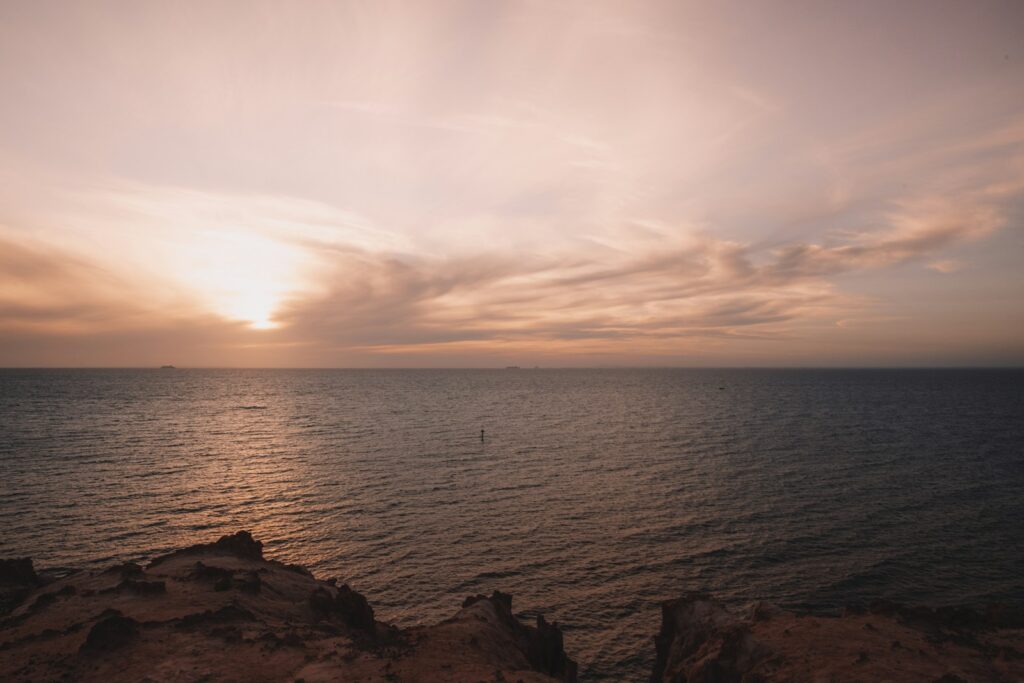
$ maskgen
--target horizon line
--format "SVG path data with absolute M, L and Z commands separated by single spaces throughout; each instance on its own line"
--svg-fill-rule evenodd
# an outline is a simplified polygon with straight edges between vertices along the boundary
M 174 366 L 166 367 L 155 365 L 109 366 L 0 366 L 0 371 L 19 370 L 235 370 L 338 370 L 342 371 L 363 370 L 653 370 L 657 369 L 668 370 L 1024 370 L 1024 364 L 1018 365 L 802 365 L 732 365 L 710 366 L 686 365 L 607 365 L 585 366 L 558 365 L 542 366 L 538 365 L 472 366 L 203 366 Z

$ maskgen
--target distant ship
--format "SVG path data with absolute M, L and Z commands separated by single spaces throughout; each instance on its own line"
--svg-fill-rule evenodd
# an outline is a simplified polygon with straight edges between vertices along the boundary
M 506 366 L 506 368 L 504 369 L 511 370 L 515 370 L 520 369 L 519 366 Z
M 176 369 L 174 365 L 163 365 L 159 367 L 161 368 L 159 369 Z

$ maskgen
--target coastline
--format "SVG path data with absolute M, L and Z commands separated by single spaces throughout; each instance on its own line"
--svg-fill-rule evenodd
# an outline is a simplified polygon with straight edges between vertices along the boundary
M 402 629 L 377 620 L 369 602 L 354 589 L 333 579 L 319 580 L 303 567 L 263 558 L 262 543 L 245 531 L 185 548 L 140 564 L 126 563 L 98 571 L 81 571 L 52 581 L 39 577 L 29 559 L 0 560 L 0 679 L 16 681 L 381 681 L 520 681 L 530 683 L 577 681 L 577 664 L 559 626 L 540 616 L 529 626 L 514 616 L 512 596 L 496 591 L 490 596 L 469 596 L 455 615 L 434 625 Z M 1005 607 L 932 609 L 884 603 L 850 608 L 840 617 L 805 616 L 761 604 L 739 617 L 707 594 L 691 593 L 663 603 L 660 629 L 650 625 L 658 658 L 649 680 L 661 682 L 702 681 L 922 681 L 923 683 L 1024 680 L 1024 613 Z

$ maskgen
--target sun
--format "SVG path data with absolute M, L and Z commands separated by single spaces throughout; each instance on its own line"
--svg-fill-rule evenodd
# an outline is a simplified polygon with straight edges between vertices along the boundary
M 191 253 L 192 257 L 183 275 L 211 311 L 228 320 L 245 323 L 252 330 L 271 330 L 282 326 L 275 316 L 285 300 L 298 289 L 298 274 L 301 270 L 301 254 L 288 244 L 266 236 L 238 231 L 219 230 L 204 234 Z
M 229 318 L 245 322 L 251 328 L 257 330 L 267 330 L 279 327 L 279 323 L 273 319 L 274 312 L 280 303 L 281 293 L 271 288 L 258 287 L 248 290 L 240 290 L 232 292 L 226 292 L 221 305 L 222 312 Z

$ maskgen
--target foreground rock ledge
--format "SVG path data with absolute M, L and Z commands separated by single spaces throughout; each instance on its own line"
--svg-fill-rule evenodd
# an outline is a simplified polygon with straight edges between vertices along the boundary
M 100 572 L 80 573 L 44 585 L 26 560 L 0 565 L 0 597 L 7 612 L 0 621 L 0 680 L 7 681 L 329 681 L 499 681 L 533 683 L 576 680 L 576 665 L 563 651 L 561 630 L 538 617 L 536 626 L 525 626 L 514 617 L 509 594 L 469 597 L 457 615 L 435 626 L 401 629 L 378 622 L 365 598 L 350 587 L 316 579 L 302 567 L 262 559 L 262 544 L 244 531 L 212 543 L 195 546 L 155 559 L 147 567 L 129 563 Z
M 887 682 L 943 683 L 1024 682 L 1024 619 L 1019 611 L 993 607 L 982 613 L 966 608 L 939 609 L 913 608 L 881 602 L 864 609 L 848 609 L 842 617 L 822 617 L 796 614 L 757 604 L 746 617 L 739 618 L 707 594 L 691 593 L 663 604 L 661 632 L 656 638 L 657 660 L 651 683 Z
M 366 598 L 346 585 L 317 580 L 304 568 L 262 558 L 262 544 L 243 531 L 212 543 L 193 546 L 155 559 L 146 566 L 129 563 L 48 582 L 37 576 L 30 560 L 0 560 L 0 681 L 302 681 L 475 682 L 539 683 L 576 681 L 576 664 L 565 654 L 561 629 L 539 617 L 535 626 L 524 625 L 513 615 L 511 595 L 470 596 L 454 617 L 432 626 L 401 629 L 379 622 Z M 760 605 L 741 618 L 706 594 L 692 593 L 663 604 L 661 631 L 655 639 L 657 659 L 651 680 L 657 683 L 889 682 L 898 683 L 1024 682 L 1024 618 L 1020 611 L 908 608 L 886 602 L 848 611 L 841 618 L 799 615 Z

